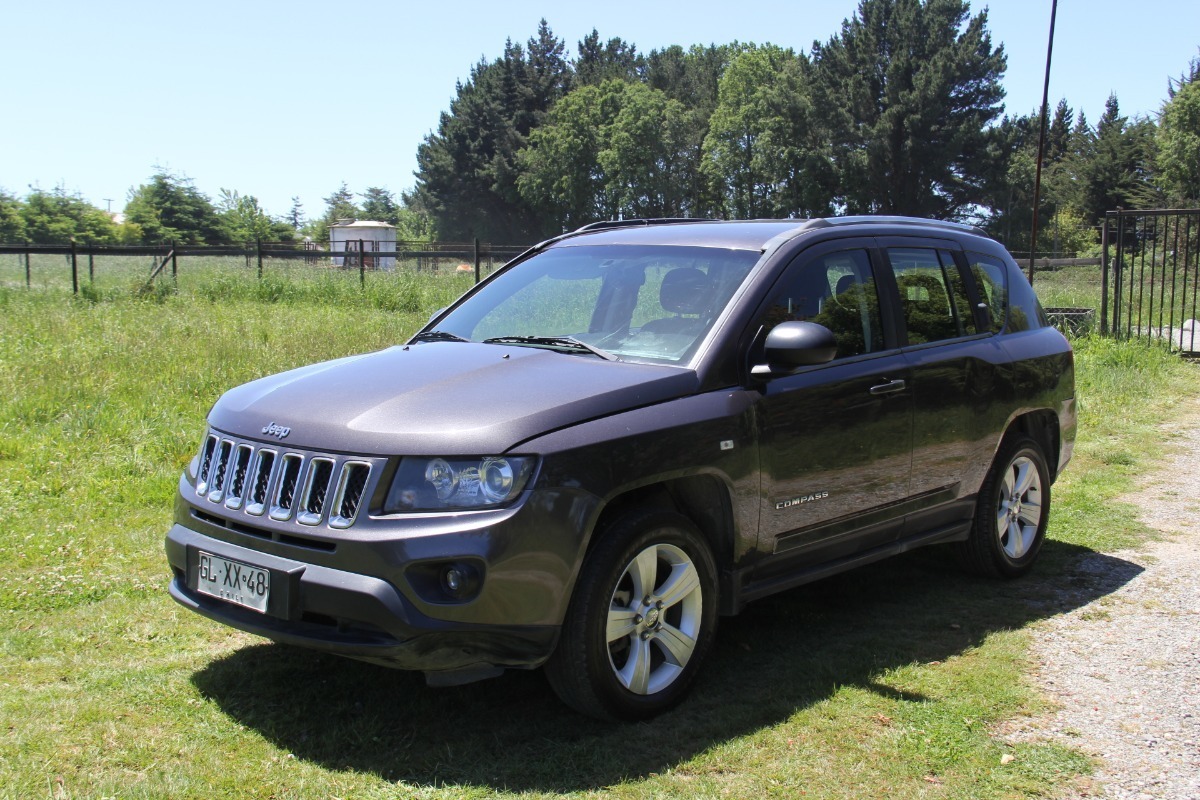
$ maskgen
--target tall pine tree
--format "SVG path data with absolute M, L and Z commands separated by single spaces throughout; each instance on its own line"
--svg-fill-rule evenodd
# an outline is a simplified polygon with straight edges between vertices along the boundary
M 516 154 L 526 145 L 529 135 L 568 88 L 571 75 L 562 40 L 556 39 L 543 19 L 537 35 L 524 48 L 509 41 L 501 57 L 491 62 L 480 61 L 471 71 L 470 80 L 459 84 L 449 111 L 442 114 L 437 131 L 430 134 L 418 148 L 415 196 L 420 205 L 431 213 L 441 238 L 463 240 L 476 236 L 483 240 L 501 243 L 525 243 L 555 231 L 553 223 L 542 218 L 522 197 L 516 185 L 520 172 Z
M 1000 115 L 1004 93 L 1000 82 L 1007 64 L 1002 46 L 992 47 L 985 10 L 970 18 L 966 0 L 862 0 L 856 15 L 844 22 L 840 33 L 823 45 L 815 41 L 812 51 L 816 105 L 828 116 L 845 208 L 851 212 L 874 212 L 942 218 L 958 218 L 978 202 L 988 151 L 987 126 Z

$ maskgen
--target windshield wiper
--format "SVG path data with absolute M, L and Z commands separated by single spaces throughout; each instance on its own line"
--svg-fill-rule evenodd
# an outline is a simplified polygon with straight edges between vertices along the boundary
M 520 346 L 530 346 L 565 351 L 586 352 L 609 361 L 620 361 L 617 356 L 604 350 L 570 336 L 504 336 L 485 339 L 482 343 L 493 344 L 510 344 Z
M 417 334 L 410 340 L 411 342 L 430 341 L 442 341 L 469 342 L 470 340 L 448 331 L 434 330 Z

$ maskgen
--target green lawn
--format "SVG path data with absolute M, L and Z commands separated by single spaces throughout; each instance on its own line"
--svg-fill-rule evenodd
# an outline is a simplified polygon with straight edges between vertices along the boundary
M 112 286 L 75 301 L 61 291 L 0 287 L 0 690 L 0 797 L 481 797 L 486 796 L 999 798 L 1053 796 L 1090 772 L 1086 757 L 1053 744 L 1005 745 L 993 732 L 1003 721 L 1047 710 L 1028 678 L 1028 625 L 1099 596 L 1085 581 L 1059 591 L 1074 555 L 1132 544 L 1146 535 L 1117 500 L 1162 446 L 1154 424 L 1200 387 L 1194 368 L 1155 349 L 1086 339 L 1078 344 L 1082 422 L 1076 461 L 1055 489 L 1055 509 L 1044 565 L 1031 580 L 1003 584 L 963 576 L 936 551 L 921 552 L 756 603 L 725 626 L 691 700 L 649 724 L 607 725 L 581 718 L 560 706 L 539 673 L 516 673 L 463 688 L 430 690 L 418 676 L 277 646 L 211 623 L 176 606 L 166 595 L 167 570 L 161 550 L 177 476 L 200 443 L 205 413 L 222 390 L 246 380 L 308 362 L 387 346 L 403 339 L 464 284 L 386 275 L 366 291 L 329 281 L 215 279 L 135 297 L 128 287 Z

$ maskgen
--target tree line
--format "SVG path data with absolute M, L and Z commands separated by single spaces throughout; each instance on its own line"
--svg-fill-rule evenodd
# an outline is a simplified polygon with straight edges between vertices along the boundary
M 418 147 L 415 187 L 398 197 L 380 186 L 355 195 L 344 183 L 327 197 L 322 215 L 307 220 L 297 199 L 286 217 L 269 217 L 253 196 L 223 189 L 215 203 L 184 177 L 161 170 L 130 193 L 122 224 L 62 189 L 33 191 L 23 200 L 0 192 L 0 241 L 37 240 L 228 242 L 327 238 L 329 224 L 339 218 L 370 218 L 397 224 L 400 238 L 528 243 L 601 219 L 652 217 L 756 218 L 878 213 L 954 219 L 979 224 L 1015 251 L 1029 250 L 1040 114 L 1004 114 L 1002 81 L 1007 64 L 1003 45 L 992 41 L 985 10 L 972 15 L 966 0 L 861 0 L 856 13 L 826 42 L 815 41 L 807 53 L 764 43 L 674 46 L 645 53 L 619 37 L 604 40 L 595 29 L 577 44 L 574 56 L 543 20 L 525 45 L 508 41 L 500 57 L 475 63 L 433 130 Z M 1037 249 L 1080 252 L 1096 245 L 1096 227 L 1108 209 L 1200 204 L 1200 60 L 1194 60 L 1168 88 L 1158 119 L 1126 117 L 1112 95 L 1095 125 L 1063 98 L 1049 120 Z
M 59 186 L 52 190 L 34 189 L 22 200 L 0 190 L 0 242 L 68 243 L 73 239 L 82 243 L 108 245 L 153 243 L 206 244 L 244 244 L 248 242 L 295 242 L 305 238 L 315 241 L 327 241 L 329 225 L 339 219 L 370 219 L 395 224 L 400 240 L 429 240 L 433 233 L 428 218 L 417 214 L 385 188 L 371 187 L 357 196 L 344 183 L 326 198 L 323 215 L 307 220 L 300 199 L 293 197 L 290 212 L 281 218 L 266 213 L 255 196 L 221 188 L 216 202 L 196 188 L 192 180 L 159 167 L 147 182 L 131 189 L 122 215 L 105 212 Z
M 986 10 L 972 15 L 965 0 L 861 0 L 856 13 L 826 42 L 814 42 L 808 53 L 754 43 L 666 48 L 645 54 L 619 37 L 603 41 L 596 30 L 579 42 L 573 59 L 544 22 L 523 47 L 508 41 L 502 57 L 479 61 L 418 151 L 417 183 L 409 202 L 452 238 L 531 241 L 601 219 L 674 216 L 729 218 L 802 217 L 836 214 L 898 214 L 973 222 L 1018 251 L 1030 250 L 1040 113 L 1004 114 L 1002 79 L 1007 65 L 1004 48 L 990 39 Z M 1105 210 L 1200 204 L 1200 61 L 1194 60 L 1177 80 L 1170 81 L 1159 119 L 1128 118 L 1111 95 L 1095 126 L 1063 98 L 1049 119 L 1037 249 L 1079 252 L 1095 246 Z

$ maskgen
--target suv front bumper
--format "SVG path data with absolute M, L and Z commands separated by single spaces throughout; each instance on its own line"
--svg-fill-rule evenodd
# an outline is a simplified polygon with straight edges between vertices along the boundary
M 183 606 L 224 624 L 286 644 L 292 644 L 398 668 L 424 671 L 430 674 L 479 671 L 500 667 L 535 668 L 552 653 L 560 629 L 553 625 L 484 625 L 436 619 L 420 612 L 394 585 L 380 579 L 241 547 L 175 523 L 166 536 L 165 551 L 174 575 L 169 594 Z M 200 551 L 270 571 L 271 591 L 266 614 L 197 592 Z

